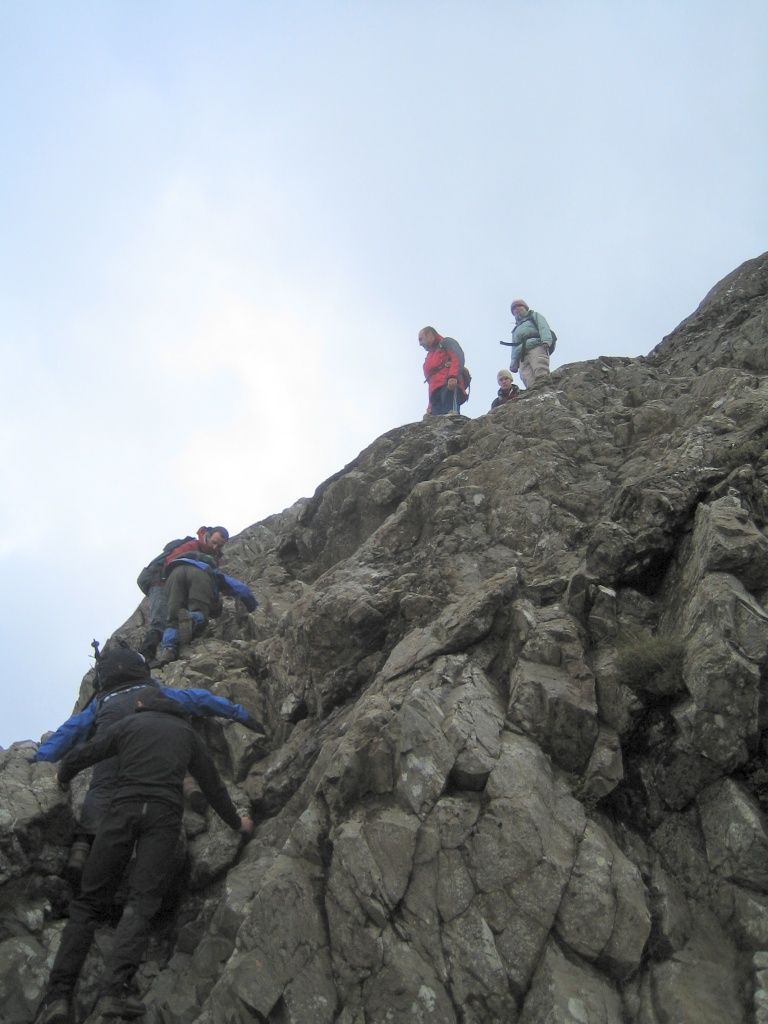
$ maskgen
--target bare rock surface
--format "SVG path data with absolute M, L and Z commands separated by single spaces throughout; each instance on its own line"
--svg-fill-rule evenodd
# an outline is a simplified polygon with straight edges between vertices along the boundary
M 254 813 L 257 833 L 244 846 L 211 813 L 185 816 L 185 857 L 137 978 L 151 1024 L 515 1024 L 740 1024 L 752 1021 L 768 968 L 768 750 L 764 737 L 768 707 L 768 255 L 735 270 L 647 358 L 603 358 L 564 366 L 517 401 L 478 418 L 448 417 L 405 425 L 384 434 L 306 500 L 244 531 L 226 548 L 225 569 L 249 583 L 261 602 L 255 617 L 231 608 L 157 677 L 170 686 L 204 687 L 245 705 L 268 729 L 262 741 L 235 724 L 209 720 L 202 731 L 236 802 Z M 0 1005 L 7 1024 L 33 1022 L 72 890 L 62 874 L 85 781 L 61 794 L 51 765 L 29 763 L 34 744 L 24 741 L 0 753 Z M 78 991 L 77 1018 L 90 1019 L 111 926 L 100 928 Z M 138 642 L 147 611 L 142 603 L 116 633 Z M 90 699 L 92 680 L 85 676 L 78 704 Z

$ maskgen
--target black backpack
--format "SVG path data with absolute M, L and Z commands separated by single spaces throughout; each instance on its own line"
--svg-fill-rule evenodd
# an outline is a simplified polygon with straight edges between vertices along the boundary
M 150 588 L 162 579 L 164 562 L 166 557 L 173 549 L 186 542 L 195 539 L 192 535 L 187 537 L 173 540 L 165 545 L 162 552 L 156 556 L 142 569 L 137 578 L 137 584 L 141 590 L 145 595 L 149 593 Z

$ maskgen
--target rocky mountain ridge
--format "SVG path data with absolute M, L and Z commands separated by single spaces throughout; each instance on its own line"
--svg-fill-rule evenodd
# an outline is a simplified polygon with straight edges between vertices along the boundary
M 545 1024 L 768 1022 L 768 756 L 763 737 L 768 711 L 768 253 L 732 272 L 647 358 L 604 358 L 563 366 L 518 401 L 475 419 L 445 416 L 388 431 L 307 499 L 243 532 L 226 549 L 225 569 L 249 583 L 262 604 L 254 618 L 232 609 L 158 677 L 171 686 L 205 686 L 248 707 L 268 728 L 265 742 L 233 723 L 205 722 L 205 735 L 237 803 L 253 807 L 257 834 L 245 847 L 212 815 L 185 815 L 187 868 L 158 923 L 139 980 L 151 1024 L 398 1024 Z M 55 786 L 53 766 L 29 763 L 27 744 L 0 753 L 0 1015 L 9 1024 L 33 1021 L 71 893 L 61 875 L 85 778 L 68 799 Z M 103 928 L 91 954 L 77 997 L 80 1020 L 90 1012 L 110 928 Z M 145 610 L 142 605 L 116 633 L 134 643 L 142 633 Z

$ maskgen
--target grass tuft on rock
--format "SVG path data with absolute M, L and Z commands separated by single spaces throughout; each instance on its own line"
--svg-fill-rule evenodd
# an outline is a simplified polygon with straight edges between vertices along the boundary
M 639 635 L 624 635 L 616 647 L 616 664 L 623 683 L 636 692 L 662 696 L 670 696 L 684 690 L 683 675 L 683 662 L 685 647 L 680 639 L 673 636 L 645 634 Z

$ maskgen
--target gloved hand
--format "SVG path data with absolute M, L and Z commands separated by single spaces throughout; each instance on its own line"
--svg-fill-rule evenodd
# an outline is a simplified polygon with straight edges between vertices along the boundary
M 260 735 L 265 736 L 266 732 L 262 724 L 249 713 L 246 719 L 240 722 L 244 727 Z
M 251 595 L 241 595 L 240 598 L 249 613 L 253 613 L 258 607 L 258 601 Z

